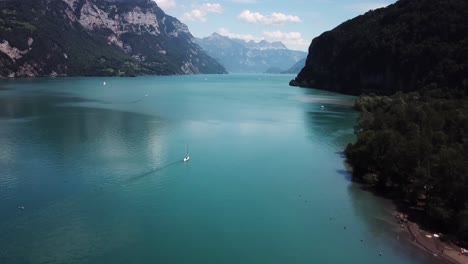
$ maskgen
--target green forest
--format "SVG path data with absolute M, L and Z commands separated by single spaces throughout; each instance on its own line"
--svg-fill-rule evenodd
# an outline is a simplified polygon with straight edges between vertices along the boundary
M 309 50 L 309 54 L 306 65 L 291 84 L 307 87 L 329 90 L 347 94 L 358 95 L 371 92 L 383 95 L 390 95 L 400 91 L 408 92 L 426 88 L 432 89 L 442 87 L 452 89 L 468 89 L 468 0 L 446 0 L 442 1 L 426 0 L 400 0 L 388 7 L 374 10 L 347 21 L 330 31 L 325 32 L 313 40 Z
M 370 186 L 379 193 L 397 200 L 421 218 L 418 220 L 427 227 L 444 232 L 450 238 L 466 244 L 468 240 L 468 98 L 463 90 L 434 89 L 408 93 L 398 93 L 392 96 L 365 95 L 356 100 L 355 106 L 361 113 L 355 130 L 357 141 L 347 146 L 345 153 L 348 161 L 353 166 L 353 178 Z
M 24 77 L 28 76 L 21 69 L 28 65 L 32 67 L 31 74 L 38 76 L 49 76 L 53 71 L 60 76 L 123 76 L 184 74 L 182 67 L 187 63 L 193 67 L 192 72 L 209 73 L 225 73 L 225 69 L 220 64 L 210 57 L 192 42 L 190 33 L 180 32 L 174 36 L 180 22 L 174 18 L 166 15 L 154 2 L 142 1 L 122 1 L 118 2 L 95 0 L 94 3 L 107 13 L 108 18 L 121 17 L 130 9 L 139 8 L 153 13 L 160 19 L 165 32 L 155 35 L 150 32 L 156 28 L 127 27 L 122 34 L 118 34 L 110 29 L 103 27 L 91 29 L 85 27 L 77 21 L 76 17 L 82 16 L 80 7 L 87 1 L 79 1 L 75 3 L 75 10 L 71 9 L 66 2 L 57 0 L 48 1 L 44 0 L 31 1 L 27 0 L 9 0 L 0 2 L 0 42 L 8 41 L 9 45 L 25 52 L 20 58 L 14 60 L 0 51 L 0 76 L 9 76 Z M 125 49 L 110 42 L 109 38 L 114 35 L 118 37 Z
M 401 209 L 408 211 L 415 221 L 432 230 L 444 232 L 446 238 L 464 243 L 468 247 L 468 52 L 468 0 L 447 0 L 443 1 L 425 0 L 399 0 L 387 7 L 373 10 L 343 23 L 332 30 L 325 32 L 311 42 L 305 67 L 290 84 L 296 86 L 308 87 L 361 96 L 356 101 L 355 106 L 361 113 L 355 131 L 358 141 L 348 145 L 345 151 L 348 161 L 353 169 L 353 178 L 370 186 L 377 192 L 393 199 Z

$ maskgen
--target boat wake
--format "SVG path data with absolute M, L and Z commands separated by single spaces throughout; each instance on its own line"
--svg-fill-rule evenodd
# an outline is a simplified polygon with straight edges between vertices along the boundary
M 133 104 L 143 101 L 144 97 L 134 100 L 124 101 L 101 101 L 102 104 Z
M 142 179 L 155 173 L 168 168 L 175 165 L 184 162 L 180 160 L 178 160 L 166 164 L 162 166 L 159 166 L 149 170 L 130 177 L 130 178 L 127 179 L 121 184 L 126 185 Z

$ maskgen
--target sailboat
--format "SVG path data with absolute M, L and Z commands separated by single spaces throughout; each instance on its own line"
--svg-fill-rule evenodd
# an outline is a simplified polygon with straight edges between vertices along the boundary
M 190 158 L 188 150 L 188 144 L 187 146 L 187 153 L 183 160 L 185 162 L 189 161 Z

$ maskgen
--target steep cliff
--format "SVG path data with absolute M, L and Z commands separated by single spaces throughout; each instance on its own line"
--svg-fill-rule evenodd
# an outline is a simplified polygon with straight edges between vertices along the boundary
M 464 0 L 446 0 L 442 1 L 426 0 L 399 0 L 398 2 L 385 8 L 374 10 L 346 22 L 332 30 L 324 33 L 313 40 L 309 48 L 309 54 L 305 66 L 295 79 L 289 83 L 292 85 L 336 91 L 348 94 L 360 94 L 366 92 L 373 92 L 383 94 L 391 94 L 397 91 L 409 91 L 425 88 L 433 88 L 468 89 L 468 2 Z
M 167 15 L 151 0 L 6 0 L 0 2 L 0 77 L 42 76 L 107 75 L 170 74 L 224 73 L 224 68 L 212 58 L 207 55 L 195 42 L 193 37 L 186 26 L 176 19 Z

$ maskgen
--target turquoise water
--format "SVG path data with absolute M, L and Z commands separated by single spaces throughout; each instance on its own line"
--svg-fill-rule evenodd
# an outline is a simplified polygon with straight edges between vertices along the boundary
M 397 239 L 398 231 L 391 218 L 391 208 L 388 203 L 364 191 L 349 181 L 342 153 L 344 146 L 353 140 L 353 128 L 357 115 L 350 106 L 354 98 L 326 92 L 288 87 L 288 81 L 294 76 L 256 75 L 192 76 L 117 78 L 76 78 L 0 81 L 0 263 L 378 263 L 436 263 L 433 259 L 404 241 Z M 188 144 L 191 160 L 182 162 Z

